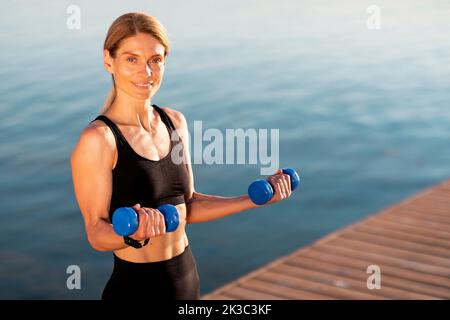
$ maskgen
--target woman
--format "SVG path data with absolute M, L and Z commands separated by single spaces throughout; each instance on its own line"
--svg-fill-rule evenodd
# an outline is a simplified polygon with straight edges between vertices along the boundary
M 113 87 L 98 117 L 83 130 L 71 156 L 72 174 L 76 198 L 84 219 L 87 238 L 94 249 L 101 251 L 113 251 L 114 269 L 102 295 L 103 299 L 129 298 L 199 299 L 199 278 L 185 230 L 186 223 L 195 223 L 213 220 L 258 206 L 253 204 L 247 195 L 236 197 L 222 197 L 202 194 L 195 191 L 188 144 L 188 127 L 183 113 L 167 107 L 162 108 L 151 104 L 151 99 L 161 86 L 169 50 L 169 43 L 164 27 L 154 17 L 141 13 L 128 13 L 117 18 L 109 28 L 104 44 L 104 67 L 112 75 Z M 111 224 L 111 215 L 118 207 L 132 207 L 140 217 L 137 231 L 129 237 L 122 237 L 115 233 Z M 268 178 L 276 189 L 271 204 L 290 196 L 290 179 L 279 170 Z M 176 206 L 179 214 L 180 224 L 175 232 L 166 233 L 163 215 L 155 208 L 166 203 Z M 176 147 L 184 162 L 172 161 L 171 152 Z M 172 134 L 179 136 L 178 141 L 173 141 Z

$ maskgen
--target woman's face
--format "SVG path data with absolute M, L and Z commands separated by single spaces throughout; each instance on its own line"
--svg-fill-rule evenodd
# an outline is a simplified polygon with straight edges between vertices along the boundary
M 104 53 L 104 61 L 106 69 L 113 74 L 117 90 L 121 90 L 128 95 L 137 99 L 145 100 L 154 96 L 160 87 L 164 73 L 165 63 L 165 50 L 163 45 L 154 37 L 144 33 L 140 33 L 135 36 L 124 39 L 116 53 L 116 57 L 112 58 L 106 49 Z

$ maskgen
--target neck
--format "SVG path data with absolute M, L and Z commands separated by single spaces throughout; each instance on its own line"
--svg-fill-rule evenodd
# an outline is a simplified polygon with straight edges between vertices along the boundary
M 108 110 L 107 115 L 116 120 L 116 122 L 122 125 L 141 127 L 150 132 L 151 130 L 151 125 L 156 119 L 153 113 L 154 109 L 151 104 L 151 98 L 143 100 L 128 97 L 121 94 L 119 92 L 114 101 Z

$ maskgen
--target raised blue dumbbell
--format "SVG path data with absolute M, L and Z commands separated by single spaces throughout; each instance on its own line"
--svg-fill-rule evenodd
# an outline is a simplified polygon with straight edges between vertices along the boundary
M 259 179 L 250 184 L 248 188 L 248 194 L 250 198 L 254 203 L 258 205 L 262 205 L 270 201 L 274 194 L 274 189 L 268 181 L 263 179 Z M 291 184 L 291 190 L 294 191 L 298 186 L 300 179 L 298 173 L 294 169 L 290 168 L 286 168 L 282 170 L 284 174 L 288 174 L 290 176 Z
M 115 210 L 113 214 L 112 219 L 113 228 L 116 233 L 121 236 L 128 236 L 134 234 L 138 228 L 139 223 L 138 219 L 138 215 L 134 209 L 129 207 L 122 207 Z M 164 204 L 158 207 L 158 209 L 163 215 L 165 220 L 166 232 L 171 232 L 177 229 L 179 222 L 179 217 L 178 212 L 175 206 L 168 204 Z

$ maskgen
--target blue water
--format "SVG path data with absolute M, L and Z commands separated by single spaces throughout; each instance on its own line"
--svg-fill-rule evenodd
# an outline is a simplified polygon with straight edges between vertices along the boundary
M 112 254 L 93 251 L 87 242 L 82 218 L 73 194 L 69 156 L 81 130 L 96 116 L 112 82 L 102 66 L 102 44 L 109 24 L 122 13 L 143 10 L 158 17 L 168 30 L 173 45 L 163 85 L 152 102 L 182 111 L 192 129 L 194 120 L 202 120 L 204 128 L 256 128 L 280 128 L 280 166 L 300 169 L 302 178 L 300 188 L 289 200 L 256 210 L 247 211 L 217 221 L 187 226 L 187 232 L 200 271 L 202 295 L 270 261 L 311 243 L 326 234 L 365 217 L 416 192 L 450 177 L 450 63 L 450 4 L 446 1 L 376 1 L 381 10 L 381 30 L 368 30 L 366 9 L 373 1 L 287 1 L 166 2 L 157 1 L 38 1 L 5 0 L 2 4 L 0 38 L 2 46 L 0 76 L 0 204 L 0 299 L 98 299 L 112 269 Z M 249 183 L 259 177 L 259 165 L 216 165 L 194 164 L 196 190 L 203 193 L 232 196 L 244 194 Z M 66 267 L 77 264 L 82 271 L 81 290 L 68 290 Z M 70 30 L 66 28 L 67 7 L 74 4 L 81 8 L 81 30 Z

